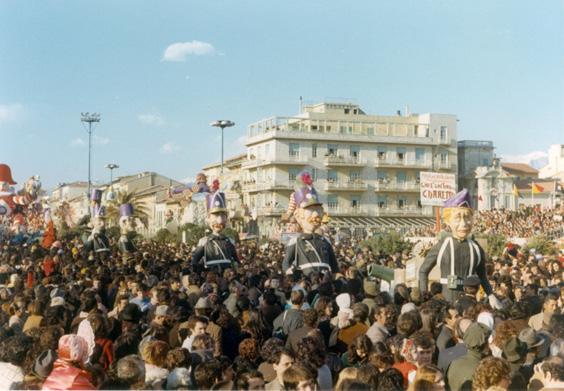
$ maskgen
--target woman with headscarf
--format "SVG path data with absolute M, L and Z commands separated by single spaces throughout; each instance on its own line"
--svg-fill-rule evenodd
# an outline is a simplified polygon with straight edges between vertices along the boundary
M 84 366 L 89 356 L 89 348 L 86 340 L 78 335 L 69 334 L 61 337 L 58 346 L 58 359 L 56 360 L 52 371 L 44 383 L 42 389 L 45 390 L 91 390 L 96 388 L 92 383 L 92 379 L 90 373 L 85 370 Z

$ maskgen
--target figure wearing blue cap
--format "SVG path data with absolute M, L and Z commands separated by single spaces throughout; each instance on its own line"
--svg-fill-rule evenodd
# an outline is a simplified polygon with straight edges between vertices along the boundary
M 323 207 L 317 192 L 313 186 L 311 177 L 309 173 L 305 172 L 299 175 L 299 179 L 302 184 L 300 188 L 296 189 L 293 195 L 296 206 L 294 217 L 302 230 L 302 234 L 296 238 L 291 239 L 286 248 L 286 254 L 282 265 L 283 273 L 290 274 L 297 270 L 301 270 L 306 275 L 316 272 L 338 272 L 338 266 L 334 252 L 331 243 L 324 237 L 316 233 L 321 225 L 323 216 Z
M 467 188 L 463 190 L 444 203 L 443 218 L 451 232 L 440 240 L 429 252 L 419 270 L 419 282 L 421 294 L 427 292 L 428 286 L 428 275 L 436 264 L 440 269 L 440 282 L 443 288 L 442 293 L 446 300 L 453 303 L 463 294 L 463 288 L 464 280 L 470 276 L 477 276 L 485 292 L 488 296 L 491 305 L 495 308 L 500 308 L 500 301 L 494 296 L 486 274 L 486 256 L 482 247 L 470 237 L 473 223 L 473 211 L 470 205 L 470 198 Z
M 212 231 L 211 234 L 201 239 L 193 255 L 191 263 L 194 270 L 199 271 L 203 269 L 208 270 L 215 270 L 221 272 L 226 269 L 231 267 L 235 267 L 239 262 L 234 243 L 231 239 L 222 234 L 227 224 L 228 220 L 225 196 L 223 192 L 217 191 L 206 195 L 206 206 L 208 213 L 207 222 Z

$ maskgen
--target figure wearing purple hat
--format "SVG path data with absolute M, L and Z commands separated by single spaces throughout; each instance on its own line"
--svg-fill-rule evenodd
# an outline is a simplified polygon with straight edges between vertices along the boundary
M 228 210 L 226 204 L 225 194 L 219 190 L 219 182 L 216 182 L 215 191 L 206 195 L 206 207 L 208 214 L 207 221 L 212 233 L 201 239 L 193 255 L 191 264 L 195 270 L 200 271 L 204 269 L 209 270 L 217 270 L 221 272 L 230 267 L 237 267 L 239 260 L 235 248 L 235 243 L 229 238 L 222 234 L 228 222 Z
M 120 237 L 118 243 L 118 247 L 122 255 L 125 259 L 129 258 L 136 250 L 135 245 L 129 237 L 129 232 L 135 232 L 135 219 L 133 216 L 134 211 L 133 209 L 133 205 L 129 203 L 120 205 L 119 209 L 120 217 L 119 223 L 120 225 Z
M 331 243 L 324 237 L 316 233 L 321 225 L 323 214 L 323 206 L 316 190 L 313 186 L 313 182 L 309 173 L 305 172 L 299 175 L 302 184 L 304 185 L 294 191 L 293 196 L 293 202 L 295 202 L 295 211 L 293 211 L 293 216 L 301 228 L 302 233 L 299 237 L 291 239 L 288 244 L 286 250 L 286 255 L 283 261 L 282 268 L 285 273 L 289 274 L 297 270 L 301 270 L 304 274 L 308 275 L 315 271 L 324 272 L 338 272 L 338 267 L 335 255 Z
M 488 296 L 491 305 L 495 308 L 499 308 L 501 304 L 494 294 L 487 278 L 485 261 L 486 257 L 484 250 L 471 236 L 473 220 L 473 211 L 471 207 L 469 191 L 465 188 L 444 203 L 443 218 L 450 230 L 448 234 L 441 238 L 438 243 L 434 245 L 427 255 L 419 270 L 419 282 L 421 294 L 426 293 L 428 288 L 428 275 L 435 266 L 440 267 L 440 282 L 443 288 L 442 294 L 449 302 L 454 303 L 463 293 L 463 285 L 466 278 L 474 275 L 478 277 L 481 285 Z
M 85 250 L 88 255 L 91 251 L 97 254 L 108 254 L 110 250 L 109 240 L 105 234 L 105 228 L 106 208 L 99 203 L 101 199 L 101 192 L 99 193 L 100 197 L 98 199 L 94 189 L 91 194 L 91 199 L 93 203 L 92 231 L 85 244 Z

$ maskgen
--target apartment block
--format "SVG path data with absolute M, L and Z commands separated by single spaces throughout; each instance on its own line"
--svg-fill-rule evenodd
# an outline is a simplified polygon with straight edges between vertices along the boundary
M 272 117 L 248 125 L 247 143 L 247 159 L 241 165 L 244 202 L 252 210 L 256 211 L 265 234 L 273 229 L 282 213 L 286 210 L 296 177 L 302 170 L 308 170 L 313 176 L 316 188 L 320 194 L 334 225 L 368 227 L 418 222 L 417 218 L 431 218 L 433 209 L 420 205 L 419 172 L 426 171 L 457 173 L 457 116 L 446 114 L 423 114 L 371 115 L 364 112 L 359 105 L 347 103 L 320 103 L 303 107 L 300 113 L 292 117 Z

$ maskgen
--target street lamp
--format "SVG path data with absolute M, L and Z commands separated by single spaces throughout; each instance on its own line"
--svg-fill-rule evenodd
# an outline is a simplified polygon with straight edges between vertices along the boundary
M 112 163 L 108 164 L 106 164 L 105 167 L 106 168 L 110 170 L 110 180 L 109 191 L 107 196 L 107 200 L 111 200 L 115 199 L 115 193 L 111 190 L 113 190 L 112 185 L 113 187 L 113 170 L 119 168 L 119 165 Z
M 92 123 L 100 123 L 100 113 L 91 113 L 87 112 L 85 113 L 81 113 L 81 122 L 89 124 L 87 131 L 89 136 L 88 151 L 88 196 L 90 196 L 91 190 L 91 150 L 92 128 Z
M 209 124 L 212 126 L 221 128 L 221 174 L 223 174 L 224 156 L 224 128 L 228 127 L 232 127 L 236 124 L 232 121 L 228 120 L 217 120 Z

